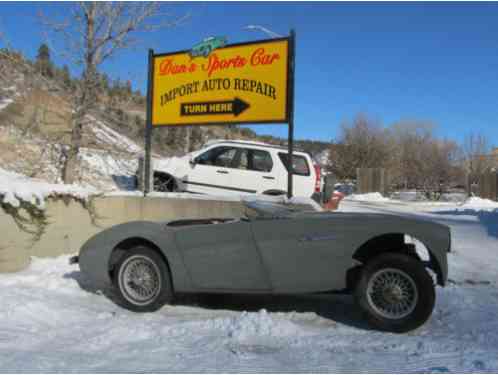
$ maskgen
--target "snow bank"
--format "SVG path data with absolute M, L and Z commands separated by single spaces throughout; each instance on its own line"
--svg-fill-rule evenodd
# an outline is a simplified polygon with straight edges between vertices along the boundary
M 491 211 L 498 210 L 498 202 L 492 201 L 493 200 L 484 199 L 477 197 L 470 197 L 465 203 L 459 206 L 459 210 L 466 210 L 487 211 Z
M 0 167 L 0 196 L 1 202 L 15 207 L 19 207 L 21 201 L 32 203 L 42 209 L 45 207 L 45 199 L 50 196 L 68 195 L 83 200 L 87 200 L 89 195 L 98 193 L 92 188 L 87 188 L 76 185 L 51 184 L 40 180 L 27 177 L 23 175 L 7 171 Z
M 348 200 L 358 201 L 375 202 L 389 202 L 390 200 L 389 198 L 383 197 L 380 193 L 376 192 L 372 193 L 360 194 L 354 194 L 346 197 L 345 199 Z
M 140 153 L 143 149 L 134 142 L 127 137 L 119 133 L 107 126 L 101 121 L 98 120 L 92 116 L 87 117 L 93 122 L 89 127 L 96 137 L 98 141 L 102 143 L 109 144 L 131 153 Z
M 415 191 L 397 191 L 392 193 L 390 197 L 392 199 L 407 202 L 417 202 L 426 201 L 428 200 L 424 193 L 423 192 L 414 190 Z
M 104 150 L 99 150 L 84 148 L 82 148 L 79 155 L 81 159 L 88 163 L 93 169 L 108 174 L 106 175 L 127 174 L 133 173 L 136 171 L 138 163 L 135 159 L 131 160 L 127 160 L 123 158 L 118 158 L 113 156 Z

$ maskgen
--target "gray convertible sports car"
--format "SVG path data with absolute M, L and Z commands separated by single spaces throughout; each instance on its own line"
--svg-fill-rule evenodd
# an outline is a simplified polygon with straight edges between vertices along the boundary
M 86 242 L 72 262 L 78 262 L 82 272 L 102 287 L 113 286 L 121 304 L 125 307 L 138 312 L 154 311 L 171 302 L 175 293 L 246 293 L 285 294 L 328 292 L 352 292 L 370 323 L 379 329 L 397 332 L 406 332 L 423 324 L 431 315 L 435 300 L 435 282 L 443 287 L 447 278 L 447 255 L 451 244 L 449 227 L 433 222 L 391 215 L 335 212 L 309 212 L 282 205 L 260 202 L 248 202 L 245 216 L 238 218 L 222 218 L 181 220 L 166 222 L 135 221 L 115 226 L 101 232 Z M 424 244 L 429 254 L 428 259 L 423 261 L 412 244 L 406 242 L 405 238 L 415 238 Z

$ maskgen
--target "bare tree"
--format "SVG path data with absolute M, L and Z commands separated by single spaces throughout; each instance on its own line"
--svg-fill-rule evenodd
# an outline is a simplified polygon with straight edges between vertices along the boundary
M 454 141 L 437 139 L 433 133 L 434 125 L 428 122 L 412 121 L 400 121 L 387 128 L 382 128 L 379 123 L 362 115 L 357 115 L 353 121 L 342 125 L 340 138 L 330 146 L 329 169 L 340 179 L 354 179 L 356 175 L 356 168 L 386 168 L 389 172 L 389 178 L 393 187 L 400 188 L 420 189 L 428 192 L 440 192 L 450 186 L 461 185 L 461 170 L 459 166 L 458 147 Z
M 66 184 L 75 182 L 75 175 L 78 165 L 78 156 L 82 143 L 83 128 L 88 121 L 87 115 L 96 107 L 100 82 L 98 70 L 103 63 L 124 49 L 137 45 L 136 34 L 174 26 L 183 21 L 185 17 L 175 18 L 170 14 L 162 13 L 158 3 L 145 2 L 141 3 L 105 2 L 82 2 L 73 4 L 69 15 L 63 22 L 52 21 L 40 13 L 41 21 L 50 31 L 63 40 L 65 47 L 61 54 L 75 64 L 82 66 L 82 76 L 77 88 L 73 106 L 73 113 L 71 121 L 71 138 L 70 145 L 67 150 L 63 171 L 63 180 Z
M 477 133 L 470 133 L 465 136 L 462 149 L 464 157 L 465 165 L 467 171 L 472 179 L 484 172 L 491 167 L 491 162 L 489 154 L 490 148 L 486 138 L 483 134 Z
M 391 181 L 396 188 L 413 189 L 420 189 L 429 193 L 443 190 L 450 186 L 461 185 L 461 169 L 459 163 L 458 147 L 456 143 L 447 139 L 441 140 L 434 136 L 434 125 L 428 121 L 398 121 L 389 128 L 392 145 L 392 158 L 389 166 Z
M 390 131 L 391 141 L 393 145 L 393 158 L 390 166 L 391 176 L 391 180 L 396 187 L 409 188 L 421 188 L 424 184 L 422 180 L 426 179 L 430 154 L 429 150 L 431 147 L 433 125 L 429 123 L 414 121 L 400 121 L 390 126 Z
M 383 167 L 387 164 L 389 156 L 389 144 L 386 137 L 385 129 L 382 128 L 379 122 L 364 115 L 360 114 L 355 117 L 352 123 L 346 123 L 342 124 L 339 139 L 331 145 L 329 157 L 328 169 L 340 179 L 354 179 L 356 175 L 356 168 L 379 168 Z

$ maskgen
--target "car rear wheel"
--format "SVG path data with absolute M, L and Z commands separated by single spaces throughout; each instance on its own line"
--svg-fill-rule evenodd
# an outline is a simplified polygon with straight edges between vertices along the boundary
M 160 255 L 155 251 L 143 246 L 139 246 L 125 253 L 118 262 L 114 270 L 113 277 L 113 282 L 117 292 L 118 301 L 123 307 L 136 312 L 150 312 L 155 311 L 162 307 L 163 305 L 172 301 L 173 293 L 169 269 Z
M 355 296 L 358 303 L 364 312 L 370 324 L 381 330 L 400 333 L 413 330 L 424 324 L 430 316 L 433 310 L 435 302 L 435 290 L 433 280 L 419 260 L 403 254 L 387 253 L 376 257 L 366 264 L 362 271 L 355 290 Z

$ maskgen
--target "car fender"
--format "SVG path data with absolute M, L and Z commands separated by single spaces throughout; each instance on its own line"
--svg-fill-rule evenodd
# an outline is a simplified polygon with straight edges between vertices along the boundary
M 361 229 L 352 237 L 356 239 L 354 247 L 353 259 L 366 244 L 373 239 L 394 234 L 408 235 L 422 242 L 427 249 L 431 258 L 431 266 L 438 275 L 438 283 L 443 286 L 447 279 L 448 271 L 447 254 L 450 250 L 451 244 L 450 228 L 445 225 L 426 220 L 415 219 L 391 215 L 386 215 L 381 217 L 377 217 L 371 221 L 362 222 Z M 375 249 L 371 248 L 371 251 L 385 250 L 387 249 Z
M 180 253 L 174 239 L 174 234 L 172 230 L 166 227 L 165 223 L 158 223 L 147 221 L 133 221 L 111 227 L 97 234 L 84 243 L 80 250 L 79 257 L 79 265 L 82 272 L 89 277 L 91 281 L 101 287 L 109 287 L 112 283 L 110 276 L 111 255 L 115 249 L 119 248 L 119 244 L 126 240 L 133 239 L 142 239 L 151 243 L 157 247 L 166 259 L 170 270 L 174 289 L 177 290 L 187 290 L 191 289 L 191 283 L 189 278 Z

